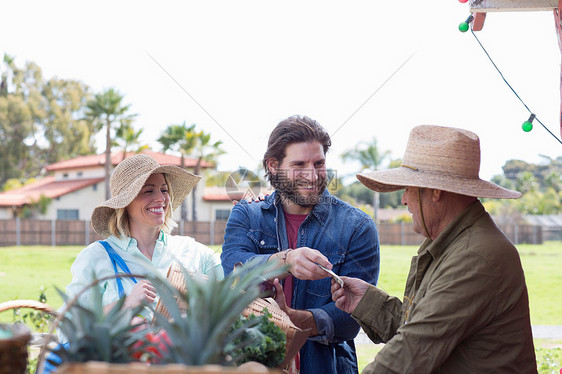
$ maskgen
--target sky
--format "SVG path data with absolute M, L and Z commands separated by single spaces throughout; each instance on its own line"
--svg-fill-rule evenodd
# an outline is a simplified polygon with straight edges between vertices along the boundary
M 226 154 L 219 158 L 218 170 L 236 170 L 240 165 L 256 171 L 266 148 L 269 133 L 279 121 L 293 114 L 307 115 L 321 123 L 332 136 L 332 145 L 326 161 L 341 176 L 351 176 L 359 171 L 359 164 L 342 162 L 340 154 L 376 137 L 380 151 L 390 151 L 392 158 L 402 158 L 410 130 L 417 125 L 432 124 L 464 128 L 479 134 L 481 146 L 481 179 L 491 179 L 510 158 L 539 163 L 542 155 L 554 158 L 562 155 L 562 145 L 535 121 L 533 130 L 525 134 L 520 127 L 530 114 L 504 82 L 470 32 L 460 33 L 457 25 L 469 16 L 469 5 L 454 0 L 344 1 L 169 1 L 86 1 L 3 1 L 0 28 L 0 52 L 15 56 L 18 66 L 33 60 L 43 69 L 44 77 L 81 80 L 97 92 L 113 87 L 124 95 L 124 104 L 131 104 L 131 112 L 138 114 L 134 126 L 143 129 L 143 142 L 161 151 L 157 139 L 168 125 L 186 122 L 212 134 L 212 141 L 221 140 Z M 560 138 L 560 54 L 552 12 L 488 13 L 483 30 L 475 33 L 514 90 L 550 131 Z M 104 151 L 103 136 L 97 136 L 98 152 Z

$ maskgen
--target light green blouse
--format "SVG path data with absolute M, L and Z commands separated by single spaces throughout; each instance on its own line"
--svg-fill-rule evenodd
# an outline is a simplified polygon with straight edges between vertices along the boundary
M 208 275 L 213 271 L 219 279 L 224 278 L 219 255 L 206 246 L 187 236 L 172 236 L 161 232 L 155 246 L 152 261 L 143 255 L 137 247 L 137 241 L 132 238 L 121 239 L 111 235 L 106 240 L 127 264 L 132 274 L 149 274 L 160 273 L 164 278 L 173 262 L 178 262 L 191 273 Z M 95 278 L 98 279 L 115 274 L 114 268 L 108 255 L 102 244 L 94 242 L 79 253 L 71 268 L 73 278 L 71 282 L 66 288 L 67 294 L 71 297 L 79 292 Z M 116 279 L 111 279 L 100 283 L 103 305 L 109 304 L 119 299 Z M 125 294 L 129 294 L 134 286 L 134 282 L 125 276 L 122 281 Z M 81 305 L 91 305 L 91 292 L 86 292 L 79 297 Z M 119 273 L 125 272 L 118 268 Z M 156 300 L 153 306 L 156 306 Z

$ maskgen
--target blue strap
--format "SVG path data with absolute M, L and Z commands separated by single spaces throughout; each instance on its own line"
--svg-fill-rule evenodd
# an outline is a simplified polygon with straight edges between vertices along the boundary
M 135 283 L 138 283 L 134 276 L 132 276 L 129 268 L 123 259 L 117 253 L 111 246 L 110 244 L 105 241 L 99 241 L 104 247 L 109 256 L 113 266 L 116 275 L 118 273 L 117 266 L 123 270 L 127 274 L 128 274 L 130 279 Z M 122 298 L 125 294 L 121 278 L 116 278 L 118 290 L 119 298 Z

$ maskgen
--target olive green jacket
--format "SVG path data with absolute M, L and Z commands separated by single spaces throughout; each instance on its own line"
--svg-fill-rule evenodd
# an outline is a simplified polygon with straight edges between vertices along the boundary
M 364 369 L 363 373 L 511 373 L 537 373 L 530 321 L 527 289 L 518 251 L 497 227 L 480 202 L 476 201 L 446 227 L 436 240 L 426 239 L 412 260 L 403 302 L 371 285 L 352 315 L 374 343 L 386 343 L 373 362 Z

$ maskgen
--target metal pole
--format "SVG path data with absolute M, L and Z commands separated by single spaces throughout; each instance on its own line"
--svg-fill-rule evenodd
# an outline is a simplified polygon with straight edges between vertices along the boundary
M 52 246 L 56 246 L 56 222 L 55 220 L 51 220 L 51 244 Z
M 16 217 L 16 245 L 19 246 L 21 245 L 21 241 L 20 226 L 20 218 L 18 217 Z

